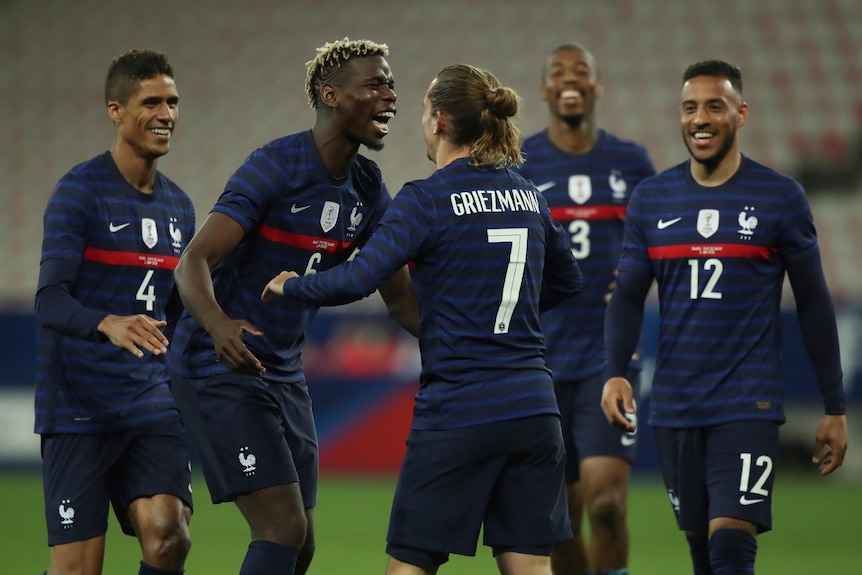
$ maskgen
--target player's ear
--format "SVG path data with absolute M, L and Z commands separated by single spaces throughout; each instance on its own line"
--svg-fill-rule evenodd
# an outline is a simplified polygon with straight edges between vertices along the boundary
M 117 124 L 121 123 L 123 117 L 124 107 L 120 102 L 116 101 L 112 101 L 107 103 L 107 111 L 109 116 L 114 124 Z
M 595 85 L 595 96 L 597 99 L 602 97 L 603 95 L 604 90 L 604 86 L 601 82 L 597 82 Z
M 437 110 L 432 120 L 433 122 L 433 134 L 436 135 L 442 133 L 445 129 L 447 123 L 445 114 L 441 111 Z
M 331 84 L 323 84 L 321 88 L 320 97 L 321 102 L 328 107 L 333 108 L 337 107 L 338 97 L 338 92 L 336 87 Z
M 741 127 L 745 124 L 747 120 L 748 110 L 748 104 L 744 101 L 739 105 L 738 113 L 737 128 Z

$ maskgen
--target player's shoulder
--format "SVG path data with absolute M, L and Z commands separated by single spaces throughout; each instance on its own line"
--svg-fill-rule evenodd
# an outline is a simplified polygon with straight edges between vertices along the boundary
M 774 185 L 781 185 L 793 189 L 801 189 L 801 185 L 796 179 L 791 176 L 759 162 L 743 154 L 739 174 L 745 178 L 758 181 L 767 181 Z
M 58 181 L 52 194 L 53 198 L 60 196 L 73 198 L 81 202 L 87 202 L 100 196 L 93 193 L 93 188 L 103 182 L 111 180 L 114 172 L 118 173 L 109 152 L 107 151 L 99 155 L 77 164 L 67 171 Z
M 287 157 L 294 156 L 298 154 L 307 154 L 311 147 L 316 146 L 310 129 L 276 138 L 262 145 L 251 153 L 249 157 L 260 156 L 276 156 Z
M 361 154 L 357 154 L 353 167 L 353 172 L 371 181 L 382 181 L 382 174 L 380 168 L 376 162 Z
M 163 190 L 168 197 L 186 205 L 186 207 L 193 207 L 191 199 L 184 189 L 172 179 L 161 171 L 157 171 L 156 176 L 159 182 L 160 189 Z
M 547 146 L 549 142 L 548 129 L 546 128 L 525 138 L 522 144 L 522 150 L 527 151 L 542 148 Z
M 689 159 L 650 176 L 642 180 L 635 189 L 644 194 L 644 190 L 660 190 L 669 187 L 679 185 L 689 180 Z
M 605 146 L 610 149 L 622 153 L 640 156 L 649 157 L 647 149 L 644 145 L 631 139 L 623 138 L 615 134 L 603 129 L 598 129 L 598 138 L 600 145 Z
M 111 160 L 110 156 L 110 152 L 107 151 L 94 157 L 79 163 L 71 168 L 61 177 L 60 181 L 80 181 L 94 178 L 109 168 Z

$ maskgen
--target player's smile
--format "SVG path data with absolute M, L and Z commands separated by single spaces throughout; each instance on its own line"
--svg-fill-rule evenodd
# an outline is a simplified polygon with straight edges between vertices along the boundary
M 396 114 L 395 109 L 391 108 L 392 109 L 375 114 L 372 118 L 372 122 L 377 130 L 380 137 L 384 137 L 389 132 L 388 123 Z
M 584 97 L 580 91 L 573 89 L 566 89 L 560 92 L 558 101 L 564 106 L 575 106 L 583 104 Z
M 154 127 L 149 130 L 155 137 L 158 141 L 163 142 L 169 142 L 172 134 L 173 124 L 167 127 Z
M 700 148 L 708 147 L 716 138 L 716 133 L 713 131 L 709 131 L 701 129 L 699 129 L 692 131 L 691 138 L 694 145 Z

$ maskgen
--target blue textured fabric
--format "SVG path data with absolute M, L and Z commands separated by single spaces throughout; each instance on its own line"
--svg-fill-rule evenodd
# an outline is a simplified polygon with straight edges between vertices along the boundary
M 564 230 L 551 219 L 547 204 L 531 183 L 513 171 L 472 166 L 469 159 L 457 159 L 425 180 L 407 183 L 398 194 L 368 243 L 355 259 L 333 269 L 285 282 L 285 296 L 319 304 L 343 303 L 364 297 L 405 264 L 409 263 L 420 309 L 420 344 L 422 368 L 413 421 L 413 429 L 444 429 L 514 419 L 545 413 L 559 414 L 549 370 L 545 365 L 543 340 L 539 320 L 539 307 L 553 305 L 578 292 L 582 281 Z
M 260 301 L 260 293 L 269 280 L 282 270 L 295 270 L 300 273 L 316 273 L 343 262 L 367 239 L 391 201 L 375 162 L 358 155 L 347 177 L 339 179 L 329 176 L 310 130 L 277 139 L 253 152 L 231 177 L 213 210 L 238 222 L 246 232 L 245 238 L 213 272 L 214 289 L 218 303 L 230 318 L 251 320 L 265 335 L 260 337 L 247 336 L 244 343 L 266 368 L 268 380 L 285 383 L 297 383 L 304 379 L 300 357 L 306 328 L 319 309 L 317 305 L 296 301 L 289 305 L 269 306 Z M 184 314 L 177 327 L 171 354 L 172 369 L 188 378 L 228 372 L 227 367 L 219 362 L 211 338 L 190 315 Z
M 570 246 L 583 275 L 584 286 L 578 297 L 568 299 L 551 312 L 541 314 L 541 324 L 546 340 L 546 362 L 553 373 L 556 385 L 571 383 L 599 374 L 603 365 L 603 334 L 605 299 L 614 280 L 622 241 L 626 208 L 635 186 L 644 179 L 656 173 L 645 147 L 620 138 L 600 129 L 595 144 L 589 152 L 582 154 L 571 154 L 557 148 L 548 138 L 548 131 L 544 130 L 524 141 L 523 151 L 526 161 L 518 171 L 538 186 L 549 207 L 552 218 L 560 224 L 569 236 Z M 639 358 L 631 363 L 631 367 L 640 369 L 641 362 Z
M 168 313 L 177 297 L 172 273 L 184 248 L 195 232 L 195 213 L 191 200 L 176 184 L 157 171 L 152 194 L 144 194 L 130 185 L 119 171 L 108 151 L 73 168 L 58 182 L 44 213 L 44 232 L 36 308 L 39 324 L 35 412 L 37 433 L 101 433 L 133 428 L 144 423 L 177 416 L 168 385 L 169 378 L 166 357 L 146 354 L 141 359 L 103 339 L 96 330 L 99 323 L 107 314 L 126 315 L 144 314 L 155 319 L 173 321 Z

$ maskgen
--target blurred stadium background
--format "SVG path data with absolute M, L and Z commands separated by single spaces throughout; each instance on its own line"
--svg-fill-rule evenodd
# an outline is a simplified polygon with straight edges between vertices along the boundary
M 598 58 L 606 91 L 598 110 L 602 127 L 647 146 L 659 170 L 686 158 L 678 133 L 677 106 L 681 74 L 689 63 L 708 58 L 723 58 L 742 67 L 751 117 L 741 133 L 743 152 L 799 179 L 809 194 L 822 243 L 828 279 L 838 310 L 846 386 L 851 397 L 851 454 L 837 481 L 862 485 L 862 366 L 862 262 L 862 105 L 862 3 L 857 0 L 669 0 L 544 1 L 382 0 L 370 3 L 329 0 L 248 1 L 0 0 L 0 123 L 7 132 L 0 142 L 0 238 L 4 253 L 0 289 L 0 475 L 38 470 L 38 438 L 32 434 L 32 389 L 35 349 L 33 295 L 38 273 L 42 211 L 56 181 L 73 165 L 111 147 L 114 132 L 102 106 L 104 77 L 110 60 L 127 49 L 145 47 L 164 51 L 174 64 L 181 98 L 181 115 L 171 153 L 160 161 L 160 168 L 190 192 L 202 221 L 229 176 L 251 150 L 276 137 L 311 127 L 314 117 L 304 96 L 305 63 L 326 40 L 362 37 L 389 44 L 400 109 L 382 153 L 364 152 L 379 163 L 393 195 L 407 181 L 431 173 L 418 127 L 423 93 L 434 74 L 449 63 L 466 62 L 487 68 L 519 92 L 525 102 L 519 125 L 527 135 L 544 128 L 547 113 L 537 91 L 545 55 L 560 43 L 585 43 Z M 390 322 L 376 296 L 352 305 L 322 312 L 312 331 L 306 359 L 320 429 L 323 476 L 393 475 L 400 460 L 419 369 L 415 343 Z M 789 423 L 783 429 L 785 451 L 782 466 L 804 476 L 813 475 L 807 464 L 820 406 L 788 300 L 786 355 Z M 635 478 L 654 482 L 656 467 L 648 432 L 644 434 Z M 647 334 L 655 334 L 655 309 L 647 320 Z

